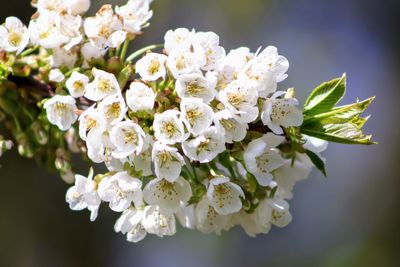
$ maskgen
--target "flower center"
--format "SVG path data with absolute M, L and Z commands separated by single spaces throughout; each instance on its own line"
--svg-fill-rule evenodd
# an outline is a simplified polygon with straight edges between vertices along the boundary
M 190 81 L 186 86 L 186 90 L 188 94 L 194 96 L 199 95 L 205 91 L 205 88 L 201 86 L 195 81 Z
M 260 169 L 263 173 L 269 172 L 269 162 L 270 162 L 269 158 L 270 154 L 267 152 L 266 152 L 261 155 L 257 157 L 256 156 L 256 161 L 258 169 Z
M 179 70 L 181 70 L 185 68 L 186 67 L 186 63 L 184 55 L 180 55 L 176 60 L 176 68 Z
M 166 199 L 168 198 L 166 197 L 170 197 L 171 201 L 173 199 L 172 196 L 173 195 L 177 196 L 178 194 L 175 187 L 173 183 L 171 183 L 166 180 L 162 180 L 159 185 L 161 190 L 165 193 L 163 198 Z
M 55 109 L 57 113 L 61 116 L 62 115 L 70 110 L 69 106 L 67 104 L 59 102 L 56 102 L 55 105 Z
M 228 93 L 227 97 L 230 104 L 235 107 L 239 107 L 244 101 L 245 97 L 245 94 L 243 93 L 238 92 L 234 93 Z
M 121 112 L 121 108 L 120 103 L 116 102 L 113 102 L 108 108 L 106 114 L 106 116 L 108 119 L 117 118 L 120 116 Z
M 148 73 L 152 75 L 156 74 L 160 69 L 161 64 L 160 63 L 158 60 L 155 59 L 151 61 L 148 69 Z
M 98 87 L 101 92 L 105 93 L 110 92 L 112 88 L 109 80 L 101 78 L 100 79 L 98 83 Z
M 22 39 L 21 35 L 13 31 L 11 32 L 10 32 L 8 37 L 8 41 L 11 45 L 15 47 L 19 46 L 22 40 Z
M 107 25 L 102 25 L 99 31 L 99 36 L 104 37 L 106 39 L 108 39 L 111 34 L 111 28 Z
M 192 109 L 187 111 L 186 112 L 186 118 L 192 126 L 193 126 L 197 119 L 201 117 L 203 115 L 202 112 L 201 112 L 197 109 Z
M 209 138 L 207 138 L 199 144 L 197 148 L 198 152 L 199 151 L 207 150 L 209 147 L 209 145 L 211 141 Z
M 127 144 L 132 143 L 137 144 L 138 140 L 138 134 L 132 130 L 127 130 L 125 131 L 124 132 L 125 135 L 124 140 L 125 144 Z
M 168 122 L 164 122 L 162 129 L 162 132 L 168 136 L 169 138 L 173 137 L 176 133 L 177 132 L 175 124 L 173 122 L 167 121 Z
M 73 84 L 73 86 L 75 90 L 80 92 L 84 90 L 84 85 L 82 81 L 75 81 Z

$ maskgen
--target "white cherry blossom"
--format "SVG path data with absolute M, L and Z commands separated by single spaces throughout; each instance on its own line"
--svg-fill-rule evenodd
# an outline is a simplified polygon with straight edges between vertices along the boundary
M 196 224 L 197 229 L 202 232 L 208 234 L 214 232 L 219 235 L 226 226 L 230 218 L 228 216 L 217 213 L 215 209 L 211 205 L 207 195 L 204 195 L 200 202 L 196 206 L 195 210 Z
M 259 112 L 257 105 L 258 97 L 258 92 L 254 88 L 248 87 L 245 83 L 234 81 L 227 85 L 225 89 L 219 92 L 219 100 L 230 110 L 235 114 L 240 121 L 244 123 L 248 123 L 252 122 L 257 119 Z
M 285 57 L 278 54 L 278 50 L 276 47 L 272 46 L 267 46 L 262 52 L 257 55 L 257 60 L 258 60 L 265 64 L 265 65 L 269 71 L 273 73 L 276 78 L 276 82 L 280 82 L 286 79 L 288 75 L 286 73 L 289 67 L 289 63 L 287 59 Z
M 160 79 L 165 79 L 166 73 L 167 73 L 165 65 L 167 58 L 165 55 L 156 53 L 148 53 L 143 57 L 139 60 L 137 61 L 136 66 L 136 71 L 141 77 L 144 81 L 154 81 Z
M 152 147 L 148 145 L 147 149 L 143 149 L 141 153 L 137 155 L 135 154 L 131 155 L 130 158 L 134 165 L 137 171 L 141 171 L 141 175 L 144 176 L 149 176 L 153 174 L 152 167 L 151 169 L 152 163 Z
M 200 135 L 194 139 L 186 141 L 182 143 L 182 147 L 184 152 L 187 157 L 194 161 L 198 161 L 201 163 L 206 163 L 211 161 L 219 154 L 225 151 L 225 139 L 222 132 L 218 130 L 215 126 L 212 126 L 206 130 Z
M 194 37 L 194 31 L 189 31 L 188 29 L 184 28 L 179 28 L 174 30 L 170 30 L 166 33 L 164 38 L 165 42 L 164 46 L 167 53 L 169 54 L 171 51 L 184 49 L 188 49 Z
M 241 226 L 249 236 L 254 237 L 258 234 L 266 234 L 270 231 L 271 227 L 271 223 L 270 223 L 272 215 L 272 211 L 270 207 L 266 201 L 262 201 L 257 207 L 254 212 L 248 213 L 242 210 L 241 212 L 234 215 L 236 220 Z
M 216 76 L 217 81 L 216 84 L 216 90 L 220 91 L 225 89 L 227 85 L 237 79 L 239 73 L 249 61 L 253 58 L 253 54 L 251 53 L 249 48 L 245 47 L 240 48 L 231 50 L 227 55 L 218 65 L 217 69 L 211 73 Z
M 213 32 L 197 32 L 194 37 L 194 42 L 198 44 L 204 51 L 205 61 L 205 65 L 200 68 L 205 71 L 206 71 L 215 69 L 223 58 L 225 57 L 225 49 L 219 45 L 219 36 Z
M 142 224 L 146 231 L 151 234 L 154 234 L 160 237 L 174 235 L 176 232 L 176 223 L 175 216 L 170 214 L 163 214 L 158 206 L 154 205 L 152 206 L 146 206 L 144 210 L 144 216 L 142 220 Z
M 30 34 L 30 38 L 33 44 L 37 44 L 46 49 L 58 48 L 70 41 L 70 38 L 62 33 L 61 28 L 61 17 L 57 12 L 53 11 L 44 11 L 40 13 L 38 18 L 34 20 L 31 20 L 28 29 Z
M 38 10 L 39 12 L 48 11 L 57 11 L 59 12 L 65 10 L 66 7 L 64 3 L 64 0 L 37 0 L 35 5 L 34 5 Z M 34 3 L 36 2 L 32 2 Z
M 107 51 L 107 49 L 101 48 L 90 42 L 86 42 L 88 43 L 83 44 L 81 48 L 81 53 L 86 62 L 84 62 L 84 65 L 87 65 L 87 63 L 100 58 L 104 56 Z
M 146 237 L 147 233 L 143 226 L 141 222 L 143 218 L 144 214 L 143 210 L 136 209 L 136 208 L 131 207 L 124 211 L 115 224 L 114 229 L 117 232 L 121 232 L 122 234 L 126 234 L 127 241 L 131 242 L 136 243 L 142 240 Z
M 66 96 L 56 95 L 50 99 L 45 102 L 44 106 L 43 106 L 47 113 L 47 117 L 50 123 L 56 125 L 60 130 L 65 131 L 69 129 L 76 121 L 78 117 L 76 113 L 77 109 L 75 99 L 70 96 Z
M 203 102 L 203 100 L 198 98 L 183 98 L 180 106 L 182 119 L 190 133 L 196 136 L 200 134 L 205 130 L 209 128 L 213 120 L 213 115 L 214 113 L 211 107 Z
M 257 89 L 262 97 L 266 97 L 270 94 L 275 92 L 277 87 L 277 83 L 285 79 L 288 76 L 284 73 L 288 70 L 289 65 L 288 61 L 283 57 L 278 55 L 276 47 L 268 46 L 265 50 L 258 54 L 251 60 L 247 64 L 238 74 L 238 79 L 245 83 L 249 86 Z
M 0 48 L 5 50 L 8 52 L 16 52 L 16 54 L 20 54 L 25 48 L 29 43 L 29 33 L 27 28 L 18 18 L 14 17 L 7 17 L 5 21 L 4 25 L 0 25 Z
M 87 209 L 91 211 L 91 215 L 90 217 L 91 221 L 95 220 L 97 216 L 99 207 L 101 203 L 101 200 L 96 190 L 97 188 L 97 183 L 93 179 L 93 172 L 87 177 L 80 175 L 75 175 L 75 185 L 69 188 L 66 194 L 66 202 L 68 202 L 71 209 L 74 210 L 80 210 Z
M 121 212 L 129 208 L 133 203 L 136 207 L 140 207 L 142 204 L 142 190 L 141 192 L 142 183 L 139 179 L 132 177 L 126 172 L 119 172 L 119 173 L 103 178 L 99 184 L 98 189 L 98 193 L 101 199 L 106 202 L 109 202 L 110 209 L 117 212 Z
M 175 89 L 178 95 L 182 98 L 186 98 L 193 97 L 200 98 L 206 103 L 208 103 L 215 98 L 215 93 L 214 89 L 215 85 L 201 74 L 199 71 L 194 73 L 186 74 L 181 76 L 176 79 Z
M 68 51 L 67 51 L 63 48 L 56 48 L 51 50 L 53 51 L 52 55 L 48 58 L 50 66 L 54 68 L 58 68 L 64 66 L 69 67 L 67 68 L 72 69 L 75 65 L 78 59 L 78 54 L 76 50 L 72 49 Z
M 168 68 L 174 77 L 174 78 L 178 78 L 184 74 L 189 74 L 200 71 L 200 66 L 205 64 L 201 61 L 202 57 L 184 49 L 180 49 L 178 50 L 173 50 L 169 55 L 167 60 L 167 64 Z
M 81 43 L 83 39 L 83 34 L 81 30 L 83 21 L 81 17 L 68 14 L 63 14 L 60 18 L 60 31 L 67 39 L 63 48 L 67 51 L 71 49 L 75 46 Z
M 76 71 L 74 71 L 68 79 L 65 84 L 68 90 L 68 91 L 72 97 L 77 98 L 82 97 L 85 93 L 85 88 L 88 83 L 89 83 L 89 79 L 87 76 Z
M 81 139 L 85 141 L 92 135 L 98 136 L 98 135 L 103 133 L 106 127 L 106 123 L 105 119 L 102 115 L 95 107 L 95 105 L 93 105 L 83 112 L 79 117 L 79 135 Z
M 113 127 L 110 133 L 110 137 L 111 141 L 115 146 L 116 149 L 113 151 L 112 155 L 117 158 L 124 158 L 132 154 L 136 154 L 137 155 L 141 153 L 144 145 L 145 134 L 142 128 L 137 124 L 131 121 L 124 121 L 120 122 Z
M 182 142 L 187 139 L 187 135 L 185 132 L 183 122 L 180 116 L 180 112 L 175 110 L 167 110 L 160 114 L 156 114 L 153 122 L 154 134 L 158 141 L 168 144 L 174 144 L 180 142 Z
M 268 133 L 262 137 L 254 140 L 250 142 L 245 150 L 243 155 L 245 163 L 247 170 L 255 176 L 259 184 L 263 186 L 267 186 L 271 181 L 273 177 L 272 172 L 283 165 L 284 161 L 276 147 L 286 139 L 283 137 L 274 135 L 273 133 Z
M 172 214 L 178 211 L 181 202 L 186 203 L 191 198 L 192 194 L 191 186 L 188 181 L 181 177 L 178 177 L 174 182 L 170 182 L 162 178 L 157 178 L 150 181 L 143 190 L 143 197 L 147 204 L 152 205 L 158 205 L 161 212 L 165 214 Z
M 91 0 L 63 0 L 63 2 L 66 8 L 70 14 L 75 15 L 81 15 L 87 12 L 90 7 L 91 3 Z
M 273 198 L 275 199 L 270 199 L 266 200 L 271 208 L 272 209 L 271 213 L 271 223 L 279 227 L 284 227 L 288 225 L 291 221 L 292 220 L 292 216 L 290 212 L 289 211 L 289 206 L 288 202 L 278 197 Z
M 209 181 L 209 187 L 208 185 L 207 195 L 210 205 L 214 208 L 217 213 L 222 215 L 226 215 L 238 212 L 242 207 L 242 203 L 240 197 L 245 199 L 244 193 L 240 186 L 230 181 L 230 179 L 224 176 L 217 176 Z
M 150 1 L 144 0 L 129 0 L 126 5 L 120 7 L 116 7 L 116 13 L 123 18 L 123 23 L 124 27 L 123 28 L 126 32 L 134 34 L 140 34 L 142 27 L 146 26 L 146 24 L 153 14 L 152 10 L 150 10 Z
M 123 18 L 114 13 L 111 5 L 103 5 L 97 13 L 95 17 L 90 17 L 85 20 L 84 25 L 84 29 L 85 33 L 90 40 L 99 47 L 103 48 L 107 47 L 116 48 L 124 42 L 126 38 L 126 32 L 123 31 Z
M 154 166 L 155 173 L 157 177 L 166 179 L 167 181 L 172 182 L 176 181 L 179 177 L 181 173 L 182 166 L 185 164 L 184 159 L 179 153 L 177 148 L 170 146 L 164 144 L 160 142 L 156 142 L 153 147 L 152 154 L 152 159 Z
M 297 99 L 293 98 L 276 98 L 280 95 L 282 95 L 282 92 L 276 92 L 271 98 L 267 99 L 264 103 L 263 110 L 261 116 L 263 123 L 267 126 L 276 134 L 283 134 L 283 131 L 281 127 L 300 126 L 303 122 L 303 115 L 300 109 L 297 108 L 298 103 Z
M 108 125 L 112 126 L 122 121 L 124 118 L 127 111 L 126 105 L 122 95 L 118 94 L 114 95 L 112 95 L 105 98 L 99 103 L 98 108 L 99 112 L 102 114 L 106 121 Z
M 155 101 L 156 95 L 152 89 L 145 84 L 140 82 L 132 82 L 130 85 L 130 89 L 127 90 L 126 94 L 126 98 L 127 104 L 130 109 L 135 112 L 140 111 L 149 111 L 153 109 Z
M 121 90 L 117 80 L 114 74 L 110 73 L 94 68 L 92 72 L 94 76 L 94 80 L 86 86 L 86 91 L 84 96 L 89 99 L 94 101 L 98 101 L 103 99 L 108 96 L 120 94 Z
M 235 115 L 233 115 L 231 111 L 225 109 L 215 113 L 213 118 L 215 126 L 224 134 L 226 143 L 240 142 L 245 138 L 247 133 L 248 125 L 237 120 Z
M 52 69 L 49 73 L 49 81 L 53 82 L 60 83 L 63 81 L 64 81 L 65 77 L 63 73 L 62 73 L 60 69 Z

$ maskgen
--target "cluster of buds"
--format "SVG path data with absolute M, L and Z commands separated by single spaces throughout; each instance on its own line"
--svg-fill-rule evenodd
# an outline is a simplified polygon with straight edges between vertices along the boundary
M 0 48 L 6 52 L 2 60 L 3 80 L 19 83 L 17 76 L 30 77 L 44 85 L 45 95 L 38 101 L 39 115 L 48 132 L 55 128 L 59 146 L 54 151 L 54 165 L 66 181 L 75 184 L 67 191 L 66 199 L 72 210 L 88 209 L 91 213 L 90 220 L 96 220 L 101 203 L 108 203 L 109 209 L 122 214 L 115 225 L 115 230 L 127 235 L 127 241 L 138 242 L 148 234 L 162 236 L 176 234 L 176 219 L 184 227 L 207 233 L 220 233 L 239 224 L 250 236 L 268 232 L 273 224 L 282 228 L 292 220 L 287 200 L 293 198 L 292 189 L 297 182 L 308 177 L 314 165 L 323 172 L 325 159 L 319 154 L 327 148 L 327 140 L 345 143 L 370 143 L 370 136 L 364 136 L 360 130 L 367 119 L 359 116 L 371 101 L 340 107 L 334 107 L 344 94 L 345 77 L 323 84 L 312 93 L 303 110 L 299 108 L 294 89 L 279 91 L 278 84 L 286 79 L 290 62 L 272 45 L 254 52 L 243 46 L 228 52 L 220 45 L 219 36 L 212 32 L 198 32 L 184 28 L 167 31 L 164 44 L 146 47 L 127 56 L 128 45 L 141 31 L 151 17 L 150 0 L 131 0 L 124 6 L 113 9 L 111 5 L 102 6 L 94 17 L 82 17 L 91 4 L 89 0 L 39 0 L 33 4 L 38 9 L 27 28 L 17 18 L 9 17 L 0 29 Z M 70 152 L 83 152 L 92 163 L 104 164 L 108 172 L 96 175 L 91 170 L 88 177 L 73 174 Z M 17 126 L 18 117 L 10 111 L 8 115 L 14 119 L 13 126 Z M 344 126 L 357 128 L 353 132 L 340 130 Z M 38 143 L 45 147 L 48 143 L 48 139 Z M 20 72 L 22 62 L 28 70 Z

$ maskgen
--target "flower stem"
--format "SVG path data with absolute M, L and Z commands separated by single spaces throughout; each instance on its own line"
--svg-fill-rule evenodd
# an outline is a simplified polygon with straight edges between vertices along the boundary
M 130 41 L 128 40 L 126 40 L 123 45 L 122 50 L 120 56 L 121 62 L 124 62 L 129 46 Z
M 35 47 L 30 48 L 21 53 L 20 56 L 23 57 L 27 56 L 37 51 L 37 49 L 38 51 L 40 47 L 39 46 L 35 46 Z
M 156 48 L 161 48 L 165 45 L 161 44 L 155 44 L 153 45 L 147 46 L 138 50 L 130 55 L 126 60 L 126 62 L 131 62 L 136 58 L 145 53 L 149 50 L 158 49 Z

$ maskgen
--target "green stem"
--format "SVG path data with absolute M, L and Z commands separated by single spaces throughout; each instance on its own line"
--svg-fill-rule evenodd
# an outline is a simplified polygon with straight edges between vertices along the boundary
M 123 45 L 122 50 L 120 56 L 121 62 L 124 62 L 129 46 L 130 41 L 128 40 L 126 40 Z
M 22 132 L 22 128 L 19 121 L 18 122 L 18 118 L 14 115 L 12 115 L 13 120 L 16 128 L 17 129 L 17 133 L 21 133 Z
M 30 48 L 21 53 L 20 56 L 23 57 L 27 56 L 37 51 L 38 49 L 39 51 L 40 46 L 37 46 Z
M 140 49 L 130 55 L 126 60 L 126 62 L 131 62 L 135 59 L 141 55 L 145 53 L 149 50 L 158 49 L 156 48 L 161 48 L 165 45 L 161 44 L 153 44 L 155 45 L 150 45 Z

